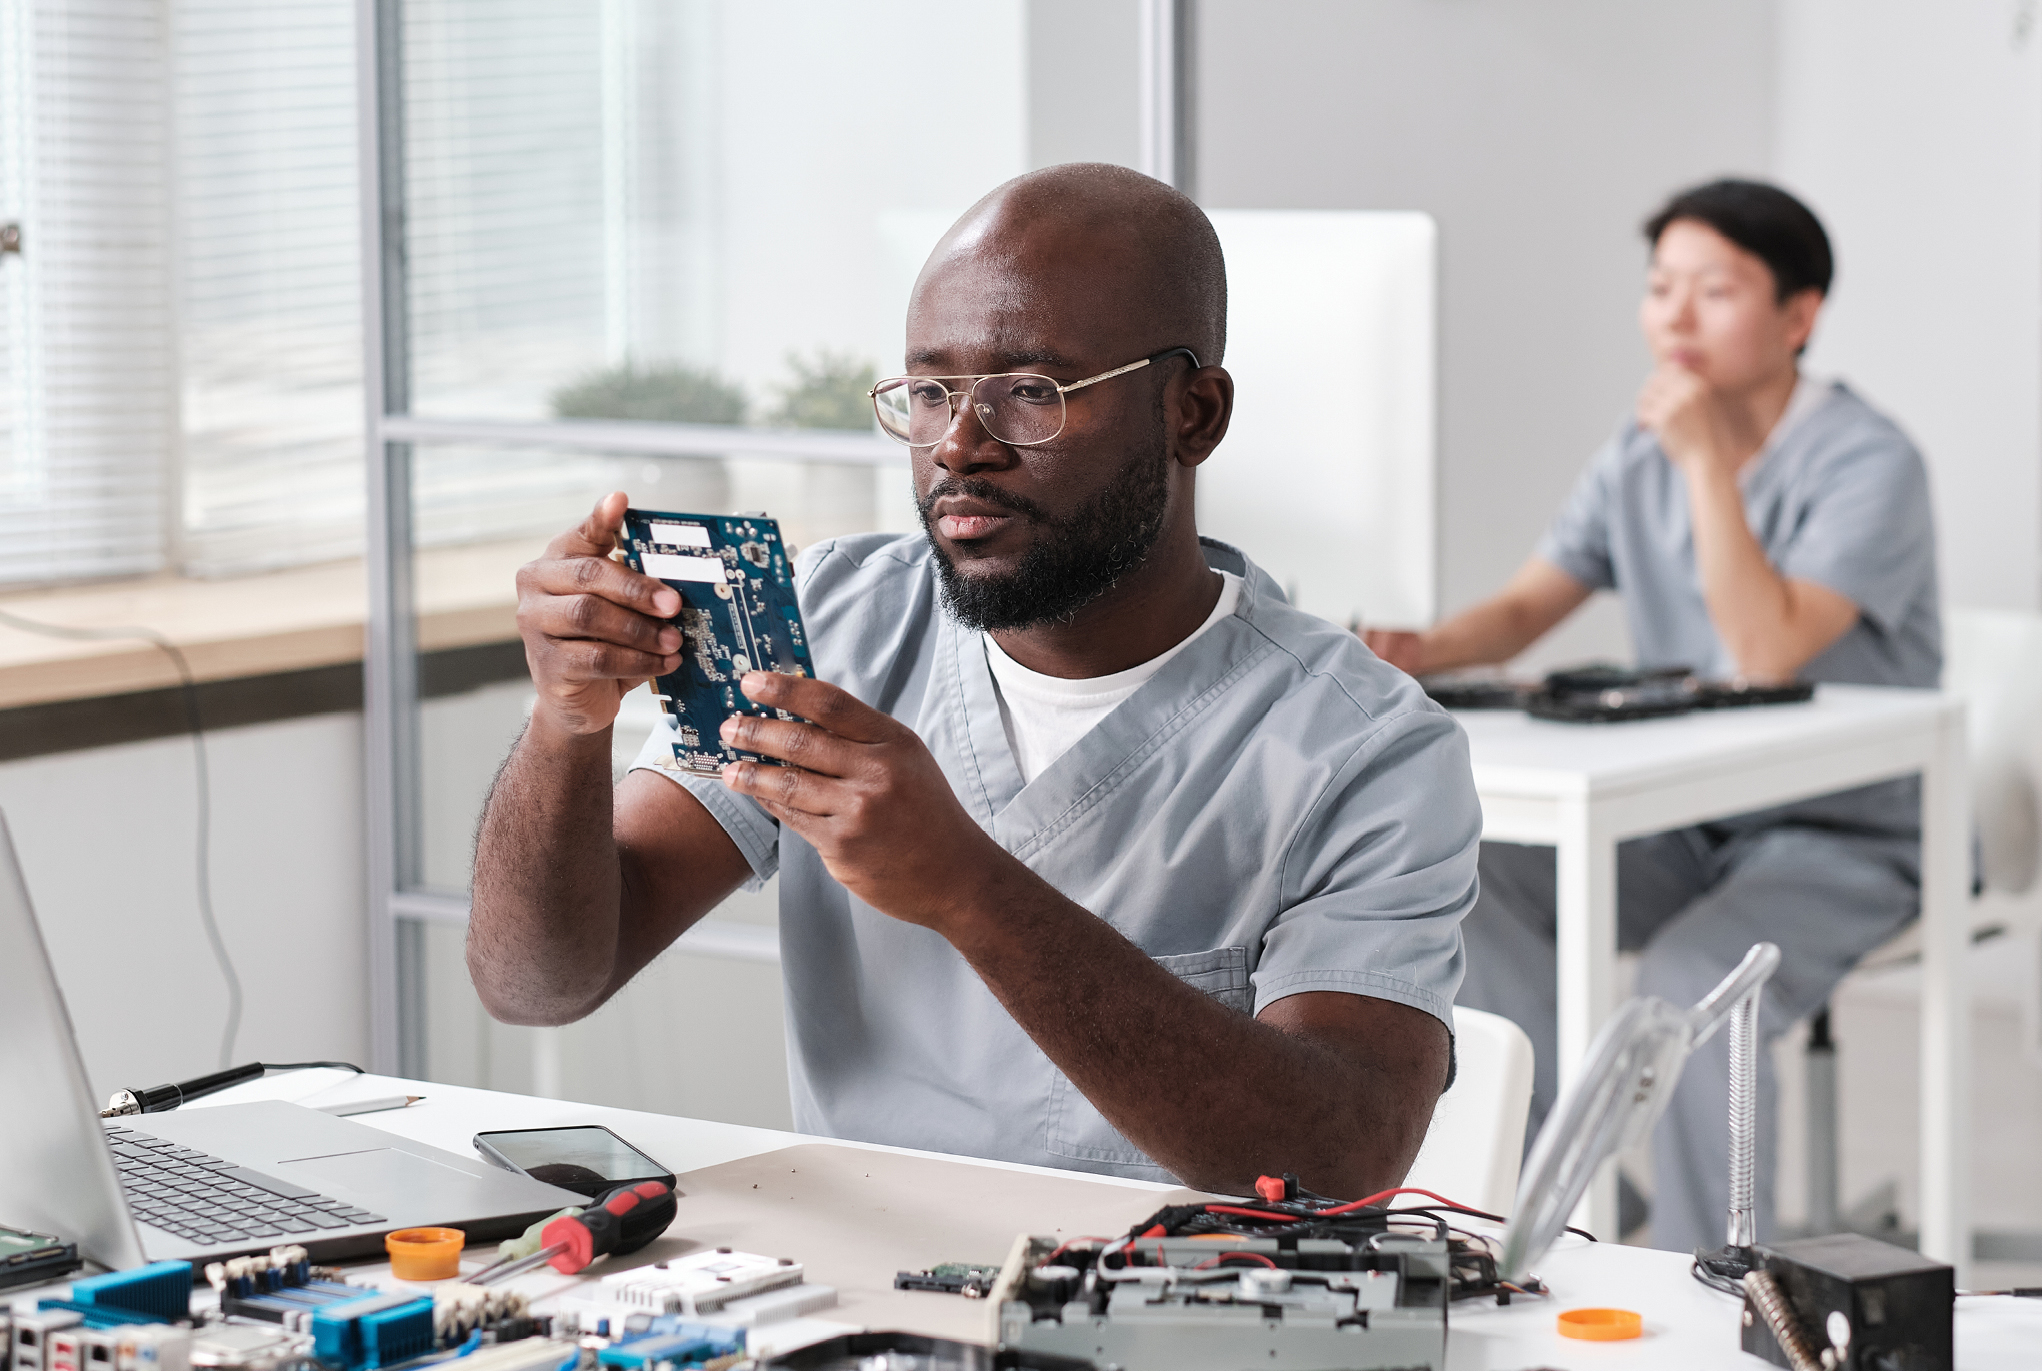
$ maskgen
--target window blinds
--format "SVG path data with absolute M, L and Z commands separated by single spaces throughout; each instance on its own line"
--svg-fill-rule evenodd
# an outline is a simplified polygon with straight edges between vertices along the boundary
M 175 447 L 174 342 L 169 231 L 169 93 L 164 57 L 168 36 L 163 0 L 0 0 L 0 219 L 22 224 L 22 254 L 0 257 L 0 584 L 147 573 L 165 565 L 170 521 L 168 494 Z
M 353 0 L 176 0 L 174 27 L 183 450 L 182 563 L 191 575 L 225 575 L 360 554 L 364 513 L 355 39 Z

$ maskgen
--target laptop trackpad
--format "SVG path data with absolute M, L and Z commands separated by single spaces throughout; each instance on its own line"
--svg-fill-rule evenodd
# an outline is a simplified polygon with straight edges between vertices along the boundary
M 305 1185 L 337 1199 L 362 1201 L 365 1206 L 385 1215 L 419 1208 L 428 1210 L 458 1194 L 465 1194 L 476 1179 L 469 1173 L 410 1153 L 388 1148 L 375 1149 L 275 1163 L 270 1169 L 281 1178 Z

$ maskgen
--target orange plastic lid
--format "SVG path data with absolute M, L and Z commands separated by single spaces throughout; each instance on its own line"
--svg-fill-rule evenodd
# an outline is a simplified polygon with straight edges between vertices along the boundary
M 399 1280 L 427 1281 L 444 1279 L 458 1275 L 460 1258 L 466 1239 L 463 1230 L 438 1227 L 424 1227 L 399 1230 L 386 1235 L 385 1246 L 391 1258 L 392 1275 Z
M 1636 1312 L 1611 1308 L 1585 1308 L 1560 1312 L 1557 1321 L 1558 1332 L 1561 1336 L 1583 1340 L 1626 1340 L 1640 1337 L 1642 1332 L 1642 1316 Z

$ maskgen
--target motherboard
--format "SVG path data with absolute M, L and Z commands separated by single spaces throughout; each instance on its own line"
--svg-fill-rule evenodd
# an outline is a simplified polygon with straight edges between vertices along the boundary
M 796 716 L 754 703 L 737 686 L 745 672 L 761 670 L 812 677 L 814 671 L 795 593 L 791 555 L 775 520 L 756 514 L 725 516 L 665 513 L 634 509 L 626 510 L 623 554 L 633 569 L 660 580 L 680 594 L 681 606 L 672 620 L 682 633 L 682 661 L 677 671 L 655 678 L 653 691 L 676 733 L 670 770 L 714 776 L 731 761 L 749 760 L 781 765 L 777 759 L 725 746 L 718 733 L 724 720 L 740 714 L 791 719 Z

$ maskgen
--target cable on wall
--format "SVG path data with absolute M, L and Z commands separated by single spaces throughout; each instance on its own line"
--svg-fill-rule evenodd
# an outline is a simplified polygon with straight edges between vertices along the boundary
M 202 926 L 226 986 L 228 1010 L 218 1062 L 223 1070 L 233 1061 L 233 1050 L 243 1010 L 243 990 L 214 913 L 210 875 L 210 790 L 208 762 L 197 681 L 182 650 L 161 633 L 145 627 L 79 628 L 42 623 L 0 609 L 0 623 L 33 634 L 73 641 L 146 641 L 164 653 L 175 668 L 180 682 L 189 735 L 193 744 L 197 807 L 195 866 L 197 902 Z

